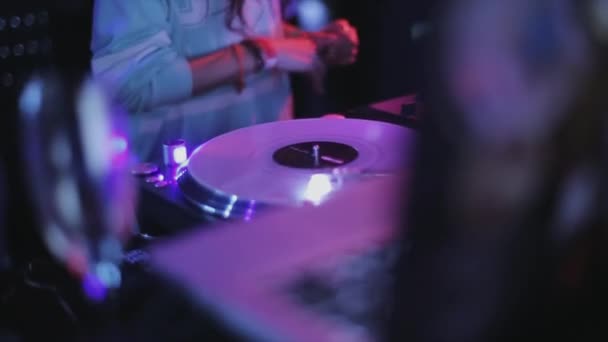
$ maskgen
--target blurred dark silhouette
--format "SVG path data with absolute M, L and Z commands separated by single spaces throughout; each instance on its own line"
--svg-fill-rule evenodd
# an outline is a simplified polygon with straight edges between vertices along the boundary
M 608 27 L 599 25 L 608 15 L 595 1 L 481 1 L 450 1 L 435 16 L 439 29 L 427 59 L 433 67 L 427 69 L 425 93 L 429 98 L 422 126 L 415 174 L 411 191 L 396 293 L 395 309 L 390 331 L 390 341 L 513 341 L 526 340 L 573 341 L 606 340 L 608 285 L 606 178 L 608 157 L 606 148 L 608 67 L 608 46 L 604 39 Z

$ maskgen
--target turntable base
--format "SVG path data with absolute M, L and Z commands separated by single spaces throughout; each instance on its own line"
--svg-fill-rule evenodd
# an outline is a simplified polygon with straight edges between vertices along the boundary
M 211 140 L 201 146 L 191 154 L 187 167 L 178 180 L 159 187 L 140 178 L 141 192 L 139 214 L 142 230 L 149 231 L 154 235 L 166 235 L 192 227 L 209 224 L 227 218 L 250 219 L 259 211 L 267 207 L 299 206 L 310 202 L 310 188 L 313 183 L 313 195 L 323 197 L 328 187 L 332 190 L 346 186 L 357 179 L 403 171 L 409 169 L 408 153 L 402 153 L 402 148 L 407 148 L 415 136 L 415 131 L 402 123 L 400 118 L 392 113 L 383 114 L 396 117 L 391 120 L 383 120 L 384 116 L 377 117 L 375 107 L 367 117 L 362 110 L 349 119 L 349 112 L 345 113 L 346 119 L 329 118 L 319 119 L 301 119 L 258 125 L 231 132 Z M 406 102 L 408 98 L 399 98 L 399 103 Z M 317 157 L 315 162 L 315 146 L 318 146 Z

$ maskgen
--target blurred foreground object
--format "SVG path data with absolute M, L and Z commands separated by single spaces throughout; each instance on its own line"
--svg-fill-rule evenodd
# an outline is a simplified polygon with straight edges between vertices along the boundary
M 423 123 L 420 148 L 409 208 L 408 233 L 404 242 L 407 252 L 402 259 L 397 305 L 392 327 L 394 340 L 431 341 L 606 340 L 607 264 L 606 151 L 608 64 L 605 34 L 607 18 L 606 1 L 530 0 L 471 0 L 450 2 L 439 16 L 439 31 L 432 56 L 437 66 L 427 78 L 436 83 L 429 87 L 430 107 Z
M 131 236 L 134 223 L 135 190 L 128 170 L 129 156 L 127 142 L 119 113 L 113 109 L 97 85 L 85 77 L 47 72 L 33 77 L 25 86 L 19 101 L 19 106 L 22 123 L 21 142 L 24 152 L 23 169 L 26 175 L 42 238 L 51 254 L 81 283 L 85 296 L 94 302 L 105 300 L 109 292 L 116 289 L 121 285 L 121 273 L 118 266 L 123 255 L 123 243 Z

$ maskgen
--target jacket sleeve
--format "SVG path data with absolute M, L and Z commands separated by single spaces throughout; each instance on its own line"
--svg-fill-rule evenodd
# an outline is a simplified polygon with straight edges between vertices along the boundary
M 176 51 L 170 35 L 169 10 L 167 2 L 162 0 L 95 0 L 91 48 L 93 56 L 91 68 L 95 78 L 108 87 L 112 95 L 132 113 L 144 111 L 168 104 L 184 100 L 192 95 L 192 76 L 188 61 Z

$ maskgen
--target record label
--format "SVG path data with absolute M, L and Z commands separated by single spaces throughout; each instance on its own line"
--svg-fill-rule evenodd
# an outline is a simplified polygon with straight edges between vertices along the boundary
M 321 169 L 342 167 L 350 163 L 356 159 L 359 154 L 356 149 L 348 145 L 340 143 L 324 141 L 319 141 L 315 142 L 306 142 L 289 145 L 278 150 L 273 155 L 274 161 L 281 165 L 288 167 L 304 169 Z

